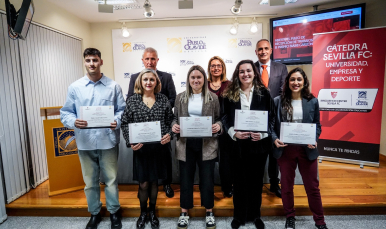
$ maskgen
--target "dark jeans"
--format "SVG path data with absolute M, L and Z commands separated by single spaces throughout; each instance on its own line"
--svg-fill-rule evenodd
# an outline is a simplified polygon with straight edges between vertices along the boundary
M 169 143 L 171 142 L 167 143 L 169 149 L 169 153 L 165 156 L 168 157 L 165 159 L 166 163 L 167 173 L 167 177 L 164 181 L 163 179 L 163 185 L 168 185 L 168 184 L 170 185 L 172 181 L 172 155 L 171 157 L 172 152 L 171 143 Z
M 231 191 L 232 187 L 232 168 L 231 164 L 232 142 L 233 141 L 227 133 L 223 133 L 223 134 L 219 136 L 219 167 L 219 172 L 221 183 L 221 187 L 223 192 L 227 192 Z
M 295 171 L 297 166 L 299 167 L 299 171 L 302 177 L 306 192 L 310 209 L 313 214 L 313 219 L 317 225 L 325 225 L 322 203 L 319 187 L 319 181 L 317 177 L 317 171 L 318 169 L 317 160 L 310 161 L 307 156 L 303 147 L 301 146 L 290 145 L 286 147 L 285 146 L 282 156 L 278 159 L 278 163 L 280 168 L 281 176 L 282 200 L 284 209 L 286 214 L 286 217 L 295 216 L 294 201 L 294 195 L 293 191 L 294 185 Z
M 233 154 L 232 155 L 232 161 L 234 164 L 233 188 L 234 192 L 233 200 L 234 206 L 234 218 L 238 220 L 242 223 L 253 220 L 256 218 L 260 218 L 261 214 L 260 210 L 262 199 L 262 194 L 264 171 L 268 153 L 267 151 L 262 151 L 259 142 L 253 142 L 250 140 L 242 140 L 238 139 L 235 145 Z
M 199 178 L 200 180 L 199 185 L 201 197 L 201 206 L 203 206 L 207 209 L 212 209 L 214 205 L 214 175 L 215 159 L 212 160 L 202 161 L 202 138 L 188 138 L 186 142 L 186 161 L 179 161 L 180 171 L 180 182 L 181 186 L 180 203 L 180 207 L 185 209 L 189 209 L 193 208 L 193 190 L 194 178 L 197 164 L 199 168 Z

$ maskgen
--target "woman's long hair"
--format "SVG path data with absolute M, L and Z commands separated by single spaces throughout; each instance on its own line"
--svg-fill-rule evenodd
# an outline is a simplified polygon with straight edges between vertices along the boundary
M 189 70 L 187 74 L 186 85 L 187 83 L 186 90 L 183 95 L 182 93 L 181 100 L 182 102 L 187 103 L 189 99 L 193 94 L 193 90 L 191 86 L 190 87 L 189 78 L 191 73 L 195 70 L 197 70 L 202 73 L 204 80 L 204 84 L 202 88 L 202 99 L 206 105 L 209 101 L 213 99 L 209 92 L 208 86 L 208 82 L 206 74 L 204 69 L 199 65 L 193 65 Z
M 258 93 L 257 94 L 261 93 L 261 90 L 265 88 L 266 89 L 261 79 L 260 73 L 259 72 L 254 64 L 252 60 L 241 60 L 237 65 L 235 69 L 232 77 L 231 82 L 228 86 L 223 92 L 223 96 L 229 98 L 227 99 L 231 100 L 235 102 L 238 102 L 240 98 L 240 94 L 241 84 L 239 77 L 239 69 L 241 65 L 246 64 L 250 64 L 252 67 L 254 74 L 254 78 L 252 82 L 252 83 L 254 87 L 254 93 Z
M 289 86 L 289 80 L 292 74 L 296 73 L 297 72 L 301 74 L 303 78 L 304 82 L 303 87 L 301 91 L 301 97 L 307 99 L 315 98 L 314 97 L 312 93 L 310 93 L 309 85 L 309 81 L 303 69 L 296 67 L 288 73 L 287 77 L 285 78 L 285 82 L 283 86 L 283 91 L 281 97 L 281 102 L 283 111 L 284 110 L 287 116 L 286 118 L 291 122 L 293 121 L 293 108 L 291 103 L 292 97 L 292 92 Z

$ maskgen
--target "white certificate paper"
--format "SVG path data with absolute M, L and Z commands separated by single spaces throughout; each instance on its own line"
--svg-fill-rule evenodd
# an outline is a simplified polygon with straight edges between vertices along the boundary
M 80 119 L 87 121 L 87 125 L 86 129 L 89 128 L 110 128 L 112 123 L 114 122 L 114 106 L 81 106 L 80 109 Z
M 161 124 L 158 120 L 154 122 L 150 122 L 134 123 L 129 124 L 129 138 L 130 144 L 140 143 L 155 142 L 160 142 L 162 137 L 161 132 Z
M 268 111 L 252 110 L 240 110 L 236 109 L 235 111 L 235 115 L 234 128 L 236 131 L 250 131 L 263 132 L 267 132 L 268 130 Z
M 307 144 L 315 145 L 316 139 L 316 124 L 314 123 L 297 123 L 281 122 L 280 136 L 280 140 L 285 143 L 296 144 L 300 144 L 309 145 Z
M 180 117 L 180 136 L 183 137 L 212 137 L 212 117 L 210 116 L 202 116 L 200 117 Z

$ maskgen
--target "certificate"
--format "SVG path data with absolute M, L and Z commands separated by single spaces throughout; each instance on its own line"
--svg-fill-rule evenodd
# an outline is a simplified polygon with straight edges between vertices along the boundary
M 212 117 L 210 116 L 202 116 L 200 117 L 180 117 L 180 136 L 183 137 L 212 137 Z
M 80 109 L 80 119 L 87 121 L 87 127 L 85 127 L 85 129 L 96 128 L 110 128 L 112 123 L 114 122 L 114 106 L 81 106 Z
M 315 145 L 316 139 L 316 124 L 314 123 L 297 123 L 281 122 L 280 135 L 280 140 L 285 143 L 296 144 L 301 144 L 308 145 L 306 144 Z
M 129 124 L 129 138 L 130 144 L 140 143 L 153 142 L 160 142 L 162 137 L 161 132 L 161 125 L 160 121 L 154 121 L 156 122 L 151 122 L 133 123 Z
M 235 112 L 234 129 L 237 131 L 250 131 L 263 132 L 267 132 L 268 128 L 268 111 L 252 110 L 240 110 L 236 109 Z

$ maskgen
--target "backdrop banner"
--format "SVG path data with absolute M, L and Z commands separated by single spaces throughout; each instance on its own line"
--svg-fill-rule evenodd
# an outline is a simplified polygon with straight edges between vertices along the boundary
M 312 80 L 312 90 L 318 98 L 321 117 L 322 133 L 318 142 L 319 153 L 322 157 L 333 159 L 341 159 L 348 162 L 375 166 L 379 166 L 379 153 L 381 129 L 382 110 L 385 70 L 386 40 L 386 27 L 379 28 L 356 30 L 319 34 L 314 34 Z
M 244 59 L 250 59 L 256 61 L 255 47 L 258 40 L 262 38 L 262 24 L 258 23 L 258 32 L 255 34 L 249 34 L 249 24 L 239 24 L 237 35 L 231 35 L 229 32 L 231 25 L 186 26 L 178 27 L 142 28 L 130 29 L 131 36 L 127 38 L 122 37 L 120 29 L 112 30 L 115 81 L 120 84 L 126 98 L 131 75 L 140 71 L 145 68 L 141 61 L 143 52 L 146 47 L 152 47 L 157 50 L 159 58 L 157 69 L 171 74 L 175 83 L 177 94 L 185 90 L 186 84 L 187 72 L 192 65 L 201 65 L 206 71 L 209 59 L 214 56 L 220 56 L 225 61 L 227 69 L 227 78 L 231 79 L 232 74 L 238 62 Z

